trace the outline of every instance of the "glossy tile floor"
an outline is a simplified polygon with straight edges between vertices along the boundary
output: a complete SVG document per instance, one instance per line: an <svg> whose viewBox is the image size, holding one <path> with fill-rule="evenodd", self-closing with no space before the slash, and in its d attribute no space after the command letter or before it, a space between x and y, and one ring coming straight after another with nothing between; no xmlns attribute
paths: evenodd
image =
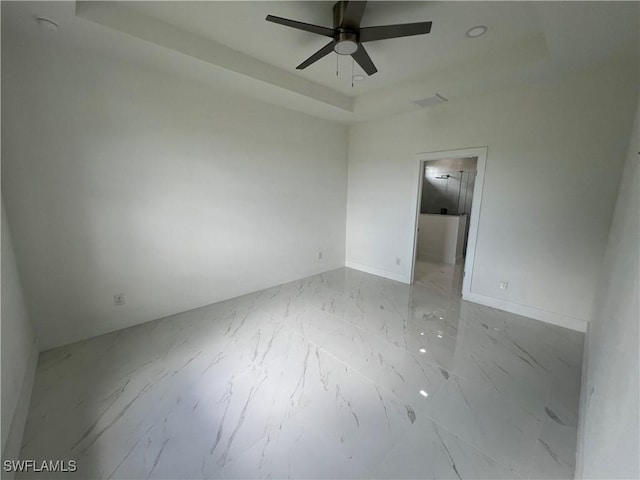
<svg viewBox="0 0 640 480"><path fill-rule="evenodd" d="M67 473L57 478L482 478L573 478L577 414L583 334L459 300L460 268L419 263L416 285L409 286L349 269L340 269L43 353L40 357L21 457L25 459L76 459L79 469L75 476Z"/></svg>

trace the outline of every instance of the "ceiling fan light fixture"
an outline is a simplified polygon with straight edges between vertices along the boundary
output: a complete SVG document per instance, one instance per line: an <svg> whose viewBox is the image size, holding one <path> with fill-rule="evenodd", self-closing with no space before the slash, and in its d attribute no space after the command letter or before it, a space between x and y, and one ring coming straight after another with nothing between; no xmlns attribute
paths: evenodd
<svg viewBox="0 0 640 480"><path fill-rule="evenodd" d="M350 55L356 52L358 49L357 37L355 33L346 31L338 32L335 37L334 50L337 54L342 55Z"/></svg>
<svg viewBox="0 0 640 480"><path fill-rule="evenodd" d="M335 43L334 48L335 53L342 55L350 55L356 52L358 48L358 44L354 41L350 40L340 41Z"/></svg>
<svg viewBox="0 0 640 480"><path fill-rule="evenodd" d="M469 38L476 38L481 36L487 32L488 28L487 26L482 25L478 25L471 28L467 31L465 35Z"/></svg>

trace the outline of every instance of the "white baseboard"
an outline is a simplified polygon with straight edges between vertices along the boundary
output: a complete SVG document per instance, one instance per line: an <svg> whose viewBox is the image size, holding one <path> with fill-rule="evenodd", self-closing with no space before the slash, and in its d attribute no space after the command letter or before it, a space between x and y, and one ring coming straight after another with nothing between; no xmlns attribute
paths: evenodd
<svg viewBox="0 0 640 480"><path fill-rule="evenodd" d="M475 293L469 292L463 294L463 299L472 302L531 318L562 327L581 332L586 332L587 326L587 322L583 320L573 317L532 307L514 303Z"/></svg>
<svg viewBox="0 0 640 480"><path fill-rule="evenodd" d="M407 275L404 275L370 266L353 262L347 261L345 263L345 267L350 268L367 273L397 281L407 284L411 283Z"/></svg>

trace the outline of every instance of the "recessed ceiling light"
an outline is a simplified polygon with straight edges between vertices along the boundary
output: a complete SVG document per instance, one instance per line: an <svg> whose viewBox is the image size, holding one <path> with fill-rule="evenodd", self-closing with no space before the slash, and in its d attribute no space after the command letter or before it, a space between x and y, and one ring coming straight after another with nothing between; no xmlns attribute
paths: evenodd
<svg viewBox="0 0 640 480"><path fill-rule="evenodd" d="M488 28L486 26L482 25L478 25L471 28L466 32L466 36L470 38L476 38L482 35L487 32Z"/></svg>
<svg viewBox="0 0 640 480"><path fill-rule="evenodd" d="M36 20L41 27L48 29L52 31L56 31L59 29L59 25L54 21L48 18L44 17L37 17Z"/></svg>
<svg viewBox="0 0 640 480"><path fill-rule="evenodd" d="M353 76L353 80L356 81L361 81L365 80L366 77L364 75L360 74L357 74Z"/></svg>

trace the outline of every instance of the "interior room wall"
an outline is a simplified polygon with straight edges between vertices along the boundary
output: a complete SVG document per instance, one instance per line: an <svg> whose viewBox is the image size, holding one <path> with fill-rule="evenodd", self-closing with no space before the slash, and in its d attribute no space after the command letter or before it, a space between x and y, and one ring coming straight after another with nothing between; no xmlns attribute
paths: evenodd
<svg viewBox="0 0 640 480"><path fill-rule="evenodd" d="M0 322L2 379L1 402L2 460L18 458L28 411L38 354L38 348L33 327L25 303L16 263L10 229L3 202L2 201L1 212L1 311ZM13 474L3 471L2 478L13 478Z"/></svg>
<svg viewBox="0 0 640 480"><path fill-rule="evenodd" d="M16 252L29 306L42 348L49 348L223 300L344 265L345 217L348 131L344 126L79 50L52 41L46 45L2 40L2 115L4 120L2 143L2 186L14 233ZM124 293L126 305L115 307L113 295Z"/></svg>
<svg viewBox="0 0 640 480"><path fill-rule="evenodd" d="M417 197L418 153L487 146L488 150L471 288L478 301L500 301L501 307L583 330L591 314L591 305L615 201L638 86L637 59L612 63L555 81L543 82L472 98L462 99L396 116L355 125L350 128L348 186L346 265L409 282ZM499 289L501 280L510 282L508 291Z"/></svg>
<svg viewBox="0 0 640 480"><path fill-rule="evenodd" d="M576 477L596 479L607 478L640 478L640 465L638 455L640 444L638 433L640 429L640 369L638 360L640 356L640 304L639 258L640 252L640 163L640 108L639 104L623 175L597 293L592 320L587 334L581 398Z"/></svg>

